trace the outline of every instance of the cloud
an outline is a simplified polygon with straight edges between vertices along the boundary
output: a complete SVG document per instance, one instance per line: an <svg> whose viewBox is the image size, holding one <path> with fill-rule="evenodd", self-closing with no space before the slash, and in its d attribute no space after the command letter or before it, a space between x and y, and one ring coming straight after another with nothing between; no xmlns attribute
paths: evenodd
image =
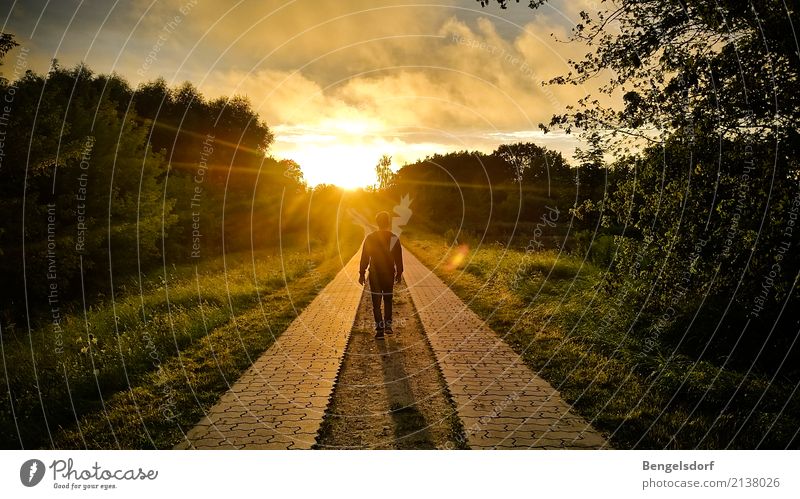
<svg viewBox="0 0 800 499"><path fill-rule="evenodd" d="M588 92L575 86L564 88L541 85L547 80L568 70L567 58L579 57L585 48L557 41L567 37L568 28L547 15L532 16L524 25L477 13L441 8L420 20L420 8L397 8L366 2L353 2L349 16L331 6L306 18L289 15L288 11L271 16L282 16L279 29L264 34L257 44L248 35L231 42L231 47L255 49L262 43L266 59L253 62L252 66L209 71L201 77L203 90L210 95L246 94L277 134L272 153L302 163L312 183L328 181L330 158L336 158L361 175L369 175L381 154L393 154L396 165L431 154L472 148L487 152L506 142L535 140L570 156L578 141L562 134L542 135L537 126ZM358 12L369 5L372 10ZM226 38L217 32L214 38Z"/></svg>
<svg viewBox="0 0 800 499"><path fill-rule="evenodd" d="M203 0L128 0L112 11L103 2L81 7L57 52L58 41L79 2L65 2L45 10L43 26L30 43L43 47L39 55L56 53L67 66L83 58L97 72L117 71L135 83L162 75L174 84L190 79L209 97L239 94L247 95L263 118L277 133L274 154L299 154L300 148L315 149L317 158L325 158L325 148L345 155L347 145L361 159L385 149L411 161L416 154L475 148L490 150L500 142L521 137L544 140L536 127L593 89L545 86L541 83L568 70L567 59L581 57L587 48L557 41L566 38L579 9L592 7L592 1L562 2L532 12L522 6L481 9L473 0L446 0L432 6L429 0L353 0L338 2L268 0L261 2L211 2ZM28 29L44 4L31 6L10 17L18 27ZM574 146L574 140L562 137L548 141L563 149ZM155 60L143 70L143 62L160 42Z"/></svg>
<svg viewBox="0 0 800 499"><path fill-rule="evenodd" d="M396 126L414 124L427 127L454 127L458 129L533 127L585 93L580 89L542 88L541 81L568 70L565 59L578 53L572 45L557 44L548 36L553 30L565 38L566 28L554 20L553 10L479 8L472 0L451 0L434 7L421 0L351 0L347 2L324 2L271 0L264 2L209 2L201 0L131 0L110 11L102 3L79 7L79 2L64 2L44 10L38 43L49 33L52 51L68 65L84 60L97 72L118 71L134 82L163 75L175 84L187 79L197 83L208 96L245 93L257 102L269 95L271 100L264 105L269 123L278 124L316 111L326 118L343 112L351 116L356 110ZM69 19L75 13L75 21L66 34L64 46L57 52L58 19ZM22 10L20 23L30 25L44 4ZM155 61L143 68L145 59L157 47ZM118 35L116 44L111 42L112 34ZM102 43L91 39L95 32Z"/></svg>

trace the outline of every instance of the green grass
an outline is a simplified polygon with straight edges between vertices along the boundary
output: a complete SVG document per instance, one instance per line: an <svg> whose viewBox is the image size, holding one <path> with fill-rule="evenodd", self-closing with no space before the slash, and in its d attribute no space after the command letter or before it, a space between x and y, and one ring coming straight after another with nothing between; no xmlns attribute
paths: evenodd
<svg viewBox="0 0 800 499"><path fill-rule="evenodd" d="M237 255L202 263L196 268L192 265L168 269L167 275L148 275L140 295L138 283L132 283L123 295L91 307L85 313L69 313L62 317L63 352L57 352L53 327L46 323L27 334L3 332L3 357L7 374L0 381L12 393L13 415L6 390L0 397L1 443L4 448L20 448L19 430L24 447L91 448L167 448L173 446L259 354L269 347L296 315L340 269L340 261L334 250L284 249L282 255L274 251Z"/></svg>
<svg viewBox="0 0 800 499"><path fill-rule="evenodd" d="M612 445L619 448L775 448L796 447L795 433L800 423L800 396L793 393L796 381L780 380L772 382L759 374L737 372L706 361L697 362L658 343L653 348L645 348L645 335L630 304L606 293L600 285L602 271L569 255L548 251L527 253L521 250L489 245L470 250L463 264L455 268L444 264L453 259L453 252L441 237L416 234L407 241L408 248L428 266L435 267L438 274L524 358L525 362L557 388L578 412L611 437Z"/></svg>

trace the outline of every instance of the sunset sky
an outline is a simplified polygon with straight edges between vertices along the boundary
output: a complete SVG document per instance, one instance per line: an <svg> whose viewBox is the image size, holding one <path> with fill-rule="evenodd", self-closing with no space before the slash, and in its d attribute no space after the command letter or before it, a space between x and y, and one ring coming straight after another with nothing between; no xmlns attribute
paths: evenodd
<svg viewBox="0 0 800 499"><path fill-rule="evenodd" d="M304 0L232 1L186 0L3 1L1 31L13 33L20 44L29 49L30 68L44 73L53 57L66 67L83 61L96 73L118 72L133 85L162 76L173 86L189 79L208 97L244 94L277 136L269 154L298 161L310 185L326 182L352 187L374 183L374 166L382 153L393 156L394 168L432 153L466 149L489 152L503 142L532 141L571 155L577 139L557 133L542 136L536 125L592 90L579 87L541 87L541 81L567 71L566 59L583 56L587 48L564 42L580 11L595 2L588 0L562 0L532 12L524 2L502 11L496 4L482 10L475 0L358 0L336 1ZM8 77L18 49L9 54L1 71Z"/></svg>

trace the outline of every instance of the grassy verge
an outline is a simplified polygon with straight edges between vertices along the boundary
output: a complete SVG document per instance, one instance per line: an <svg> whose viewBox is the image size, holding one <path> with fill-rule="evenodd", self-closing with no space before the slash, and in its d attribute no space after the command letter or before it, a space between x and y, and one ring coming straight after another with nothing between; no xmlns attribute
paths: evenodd
<svg viewBox="0 0 800 499"><path fill-rule="evenodd" d="M195 266L172 268L166 275L148 277L141 294L134 292L83 312L63 315L58 332L47 324L27 334L3 335L3 356L6 375L0 382L10 390L0 397L3 448L20 447L20 436L25 447L90 448L167 448L174 445L254 359L280 335L297 314L339 270L342 264L334 250L284 249L282 253L272 252L236 255ZM14 413L8 402L10 391Z"/></svg>
<svg viewBox="0 0 800 499"><path fill-rule="evenodd" d="M525 362L555 386L577 411L610 436L613 445L619 448L773 448L796 447L796 432L800 422L800 394L795 392L796 381L768 379L754 372L742 373L705 361L697 362L663 345L645 348L642 332L636 330L635 310L622 306L599 286L601 270L570 256L550 251L532 253L490 245L472 250L448 248L441 237L415 235L406 243L409 249L440 276L524 358Z"/></svg>

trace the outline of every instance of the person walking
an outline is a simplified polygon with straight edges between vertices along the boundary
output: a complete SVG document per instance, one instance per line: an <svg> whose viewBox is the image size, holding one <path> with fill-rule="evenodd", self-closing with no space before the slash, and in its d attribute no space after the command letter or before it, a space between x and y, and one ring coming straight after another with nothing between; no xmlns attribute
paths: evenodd
<svg viewBox="0 0 800 499"><path fill-rule="evenodd" d="M393 285L401 282L403 269L402 250L399 237L390 231L391 221L389 213L382 211L376 215L377 230L368 235L364 240L360 262L359 273L359 284L363 285L368 280L371 294L376 333L375 338L382 339L387 334L393 333L392 324L392 311ZM364 276L368 268L369 272L368 279ZM383 311L380 309L383 302Z"/></svg>

